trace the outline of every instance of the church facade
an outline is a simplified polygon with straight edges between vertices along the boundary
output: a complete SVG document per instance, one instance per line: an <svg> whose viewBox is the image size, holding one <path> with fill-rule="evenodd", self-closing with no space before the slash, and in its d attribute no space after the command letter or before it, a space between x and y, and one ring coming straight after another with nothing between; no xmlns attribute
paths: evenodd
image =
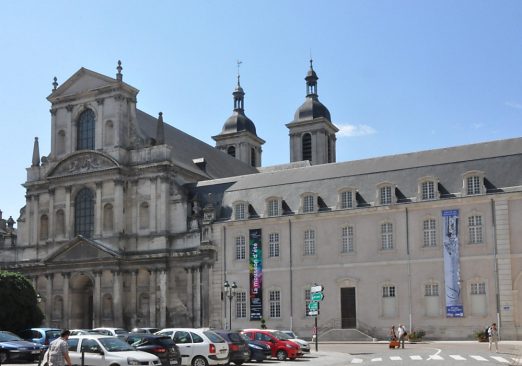
<svg viewBox="0 0 522 366"><path fill-rule="evenodd" d="M155 118L136 108L138 90L124 82L120 64L114 79L83 68L58 87L56 80L51 95L51 153L41 157L36 139L32 164L27 170L26 205L21 211L15 244L1 246L2 268L19 271L30 277L41 298L47 325L73 328L103 326L174 326L258 328L262 319L270 328L293 329L305 336L311 336L316 315L322 330L356 328L375 337L385 336L391 324L405 323L411 330L422 329L432 338L466 338L495 320L504 338L518 339L522 323L522 226L522 138L354 161L336 163L336 131L328 109L318 99L316 73L311 63L306 79L307 97L287 126L289 133L290 163L262 168L262 139L257 136L255 125L244 113L244 91L239 81L234 92L234 109L212 147L165 123L161 113ZM320 301L310 290L313 286L323 289Z"/></svg>

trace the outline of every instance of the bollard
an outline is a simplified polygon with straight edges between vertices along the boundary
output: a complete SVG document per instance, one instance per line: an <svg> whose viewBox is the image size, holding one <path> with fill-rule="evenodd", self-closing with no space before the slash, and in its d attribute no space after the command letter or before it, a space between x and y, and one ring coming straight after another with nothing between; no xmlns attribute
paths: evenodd
<svg viewBox="0 0 522 366"><path fill-rule="evenodd" d="M81 366L84 366L84 358L85 356L84 355L85 353L82 349L81 356Z"/></svg>

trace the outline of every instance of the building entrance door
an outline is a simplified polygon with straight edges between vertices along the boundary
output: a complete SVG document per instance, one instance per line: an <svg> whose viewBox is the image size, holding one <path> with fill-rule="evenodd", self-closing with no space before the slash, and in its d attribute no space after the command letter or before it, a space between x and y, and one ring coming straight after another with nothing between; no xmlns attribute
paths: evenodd
<svg viewBox="0 0 522 366"><path fill-rule="evenodd" d="M71 277L70 306L69 312L70 326L72 328L84 328L88 329L93 328L93 280L84 274L77 274Z"/></svg>
<svg viewBox="0 0 522 366"><path fill-rule="evenodd" d="M344 328L356 328L356 302L355 287L348 287L346 288L341 288L341 326L344 330Z"/></svg>

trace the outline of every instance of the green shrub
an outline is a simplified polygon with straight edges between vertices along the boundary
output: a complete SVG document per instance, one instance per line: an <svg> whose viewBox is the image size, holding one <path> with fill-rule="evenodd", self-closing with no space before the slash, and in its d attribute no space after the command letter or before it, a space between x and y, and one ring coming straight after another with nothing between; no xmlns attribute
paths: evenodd
<svg viewBox="0 0 522 366"><path fill-rule="evenodd" d="M427 333L423 330L417 330L408 334L408 339L411 341L421 341L426 334Z"/></svg>

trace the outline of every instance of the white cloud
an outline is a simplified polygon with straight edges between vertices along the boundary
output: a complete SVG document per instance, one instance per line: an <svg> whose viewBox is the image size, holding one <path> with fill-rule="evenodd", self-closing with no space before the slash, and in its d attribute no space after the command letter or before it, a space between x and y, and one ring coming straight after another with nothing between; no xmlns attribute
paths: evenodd
<svg viewBox="0 0 522 366"><path fill-rule="evenodd" d="M513 102L505 102L505 105L516 109L522 109L522 105L521 103Z"/></svg>
<svg viewBox="0 0 522 366"><path fill-rule="evenodd" d="M472 124L475 129L479 129L485 126L484 123L474 123Z"/></svg>
<svg viewBox="0 0 522 366"><path fill-rule="evenodd" d="M377 132L373 127L366 125L360 124L362 125L353 125L347 124L345 125L337 125L335 126L339 128L339 132L337 134L338 137L347 137L362 136L374 134Z"/></svg>

